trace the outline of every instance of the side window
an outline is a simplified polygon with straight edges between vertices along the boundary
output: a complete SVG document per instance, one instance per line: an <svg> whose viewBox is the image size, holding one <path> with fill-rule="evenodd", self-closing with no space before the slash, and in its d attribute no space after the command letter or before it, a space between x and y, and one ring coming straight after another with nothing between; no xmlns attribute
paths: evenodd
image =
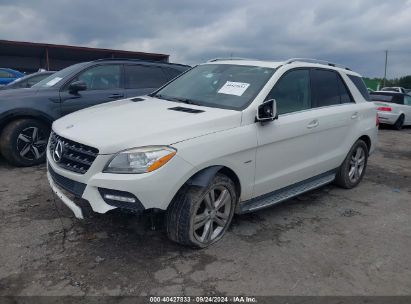
<svg viewBox="0 0 411 304"><path fill-rule="evenodd" d="M34 76L27 80L27 84L26 82L25 86L30 86L30 87L43 79L49 75L37 75L35 76Z"/></svg>
<svg viewBox="0 0 411 304"><path fill-rule="evenodd" d="M313 89L314 99L316 107L320 107L333 105L340 104L341 100L340 93L340 89L338 81L338 75L334 71L314 69L311 72L311 76Z"/></svg>
<svg viewBox="0 0 411 304"><path fill-rule="evenodd" d="M87 90L104 90L116 88L121 88L121 65L99 65L86 70L77 76L72 82L77 81L81 81L85 82L87 86Z"/></svg>
<svg viewBox="0 0 411 304"><path fill-rule="evenodd" d="M405 96L404 99L404 104L410 106L411 106L411 96Z"/></svg>
<svg viewBox="0 0 411 304"><path fill-rule="evenodd" d="M351 75L347 75L361 93L365 100L370 101L371 99L371 98L368 91L366 86L362 78L357 76Z"/></svg>
<svg viewBox="0 0 411 304"><path fill-rule="evenodd" d="M163 85L168 80L161 68L153 66L133 65L125 65L125 84L126 88L131 89L157 88Z"/></svg>
<svg viewBox="0 0 411 304"><path fill-rule="evenodd" d="M9 72L2 70L0 70L0 78L11 78L12 76Z"/></svg>
<svg viewBox="0 0 411 304"><path fill-rule="evenodd" d="M311 107L311 101L310 78L309 71L305 69L299 69L297 70L293 70L287 73L281 78L279 80L268 95L266 99L272 99L274 98L277 102L277 108L278 114L283 114L312 108Z"/></svg>
<svg viewBox="0 0 411 304"><path fill-rule="evenodd" d="M162 68L168 76L169 80L170 80L176 77L182 73L182 71L176 69L165 67Z"/></svg>
<svg viewBox="0 0 411 304"><path fill-rule="evenodd" d="M340 94L340 102L343 103L352 103L353 101L348 89L340 75L337 74L337 80L339 88Z"/></svg>

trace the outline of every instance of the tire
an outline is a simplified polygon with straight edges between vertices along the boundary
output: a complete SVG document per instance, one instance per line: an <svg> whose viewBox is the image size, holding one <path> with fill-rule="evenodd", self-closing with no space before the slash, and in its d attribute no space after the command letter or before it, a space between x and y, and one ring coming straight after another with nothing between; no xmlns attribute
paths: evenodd
<svg viewBox="0 0 411 304"><path fill-rule="evenodd" d="M403 114L401 114L397 120L394 125L393 125L396 130L401 130L403 128L404 120L405 118Z"/></svg>
<svg viewBox="0 0 411 304"><path fill-rule="evenodd" d="M50 132L50 127L40 121L33 119L18 119L10 123L4 128L0 138L0 149L3 156L10 164L21 167L26 166L32 166L45 162L47 143Z"/></svg>
<svg viewBox="0 0 411 304"><path fill-rule="evenodd" d="M344 161L340 167L338 171L336 176L335 183L339 186L346 189L350 189L355 187L359 184L363 177L365 173L367 165L368 157L368 148L365 142L359 139L352 147L348 153Z"/></svg>
<svg viewBox="0 0 411 304"><path fill-rule="evenodd" d="M180 244L196 248L205 248L215 243L221 239L230 225L238 198L235 189L233 181L223 174L217 174L207 187L188 186L186 185L178 192L167 210L166 223L167 235L171 240ZM210 204L210 200L216 203L224 201L225 203L216 209L214 204ZM212 195L214 192L214 200Z"/></svg>

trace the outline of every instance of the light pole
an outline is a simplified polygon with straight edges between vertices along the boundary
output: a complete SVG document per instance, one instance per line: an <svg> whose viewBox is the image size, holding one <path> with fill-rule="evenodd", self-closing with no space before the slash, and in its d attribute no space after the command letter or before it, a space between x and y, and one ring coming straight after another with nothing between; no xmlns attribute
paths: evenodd
<svg viewBox="0 0 411 304"><path fill-rule="evenodd" d="M384 77L383 82L383 86L384 88L386 84L386 80L387 66L388 54L388 50L386 50L385 53L385 62Z"/></svg>

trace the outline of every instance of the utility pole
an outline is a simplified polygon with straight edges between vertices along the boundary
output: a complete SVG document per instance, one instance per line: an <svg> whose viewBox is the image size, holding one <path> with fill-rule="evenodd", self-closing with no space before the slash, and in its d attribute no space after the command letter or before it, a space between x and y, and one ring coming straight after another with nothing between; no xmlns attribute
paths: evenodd
<svg viewBox="0 0 411 304"><path fill-rule="evenodd" d="M388 50L386 50L385 53L385 62L384 77L383 82L383 86L384 88L386 84L386 80L387 66L388 54Z"/></svg>

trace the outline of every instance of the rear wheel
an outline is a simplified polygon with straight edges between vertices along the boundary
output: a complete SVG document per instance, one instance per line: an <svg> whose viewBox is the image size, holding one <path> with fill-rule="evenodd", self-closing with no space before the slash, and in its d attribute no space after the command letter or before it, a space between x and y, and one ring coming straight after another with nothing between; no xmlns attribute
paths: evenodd
<svg viewBox="0 0 411 304"><path fill-rule="evenodd" d="M218 173L206 188L192 186L183 188L176 196L170 206L167 212L167 233L170 239L181 244L199 248L204 248L216 242L222 238L230 224L234 213L237 197L234 183L226 176Z"/></svg>
<svg viewBox="0 0 411 304"><path fill-rule="evenodd" d="M43 123L34 119L19 119L10 123L4 128L0 138L0 149L5 159L11 164L18 166L30 166L39 164L45 161L47 143L50 132L50 128Z"/></svg>
<svg viewBox="0 0 411 304"><path fill-rule="evenodd" d="M335 183L343 188L350 189L358 185L364 176L367 164L368 156L368 148L365 142L359 139L353 146L350 150L343 163L339 169L337 173Z"/></svg>
<svg viewBox="0 0 411 304"><path fill-rule="evenodd" d="M403 126L405 118L403 114L401 114L394 125L394 128L397 130L401 130Z"/></svg>

